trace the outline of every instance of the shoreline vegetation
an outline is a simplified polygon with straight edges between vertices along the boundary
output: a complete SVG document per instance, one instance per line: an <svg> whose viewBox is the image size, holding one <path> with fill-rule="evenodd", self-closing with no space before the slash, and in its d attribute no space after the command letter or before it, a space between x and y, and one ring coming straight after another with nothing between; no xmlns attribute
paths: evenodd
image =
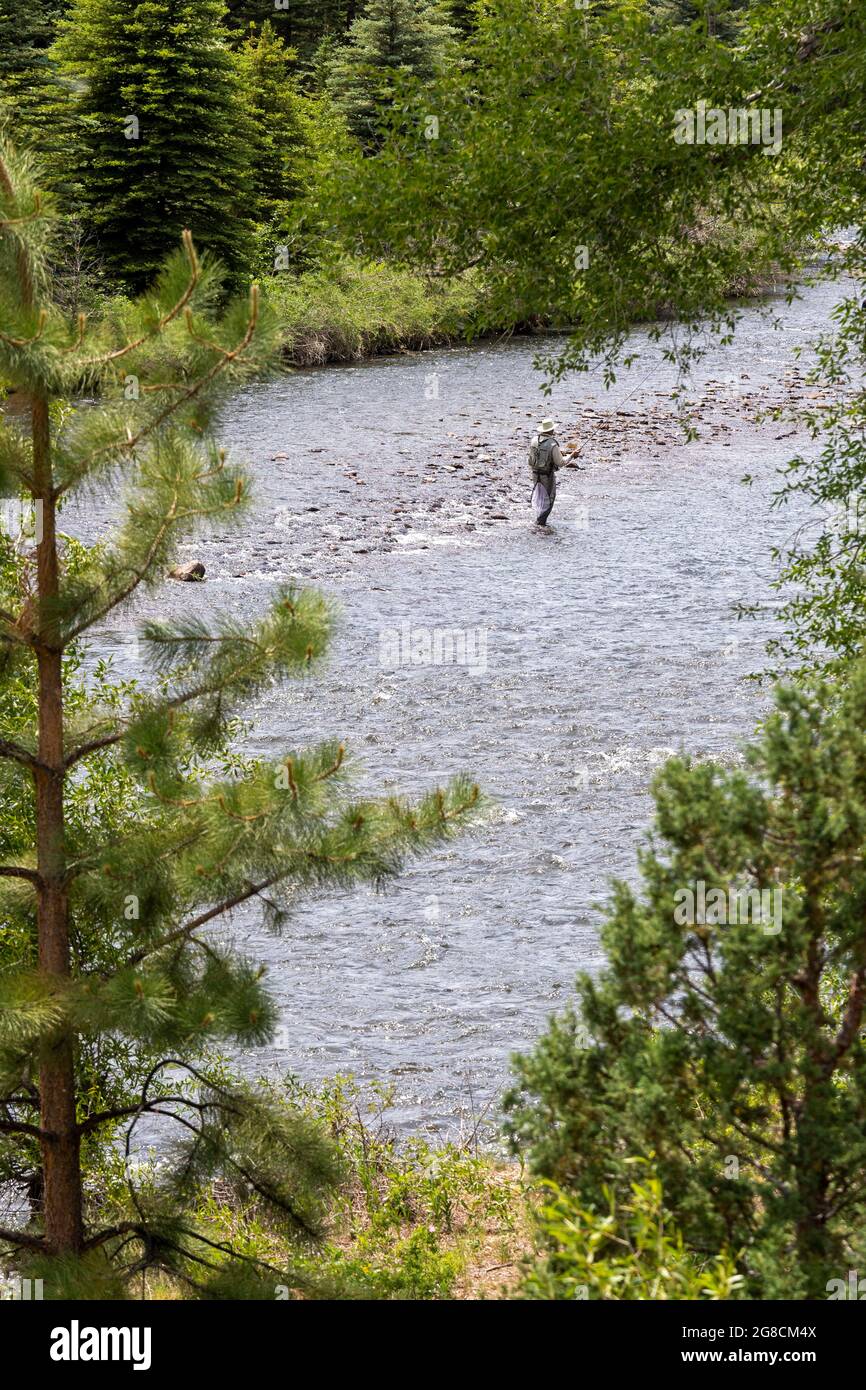
<svg viewBox="0 0 866 1390"><path fill-rule="evenodd" d="M309 1300L465 1300L515 1297L528 1276L539 1239L535 1218L541 1204L541 1189L527 1178L520 1163L482 1145L476 1129L450 1142L432 1142L418 1135L400 1138L387 1119L393 1096L388 1086L361 1086L351 1075L338 1075L313 1088L292 1077L262 1082L276 1106L300 1113L337 1151L341 1180L327 1212L321 1237L309 1249L287 1246L284 1232L251 1193L241 1197L229 1182L216 1182L197 1206L192 1223L204 1240L239 1245L266 1268L291 1270L293 1285L254 1290L260 1296ZM147 1276L145 1297L160 1300L184 1297L183 1285L171 1274L157 1269ZM137 1168L136 1180L146 1193L155 1184L163 1161L157 1154ZM105 1206L122 1199L124 1174L120 1169L101 1196Z"/></svg>
<svg viewBox="0 0 866 1390"><path fill-rule="evenodd" d="M569 324L541 314L513 323L490 323L485 316L485 289L480 276L472 273L437 281L416 270L394 264L345 259L292 277L278 274L264 278L261 286L277 312L283 359L296 368L357 363L392 353L421 351L502 336L568 332ZM784 278L773 265L742 272L726 289L729 299L757 298L781 284Z"/></svg>
<svg viewBox="0 0 866 1390"><path fill-rule="evenodd" d="M696 7L691 0L471 0L222 1L0 0L0 396L0 725L0 1197L0 1275L44 1284L48 1300L263 1299L825 1300L859 1295L866 1219L866 741L866 585L862 583L866 318L859 101L866 49L858 7L775 0ZM514 1054L488 1139L476 1112L457 1141L397 1135L386 1119L393 1092L340 1076L313 1088L289 1073L251 1080L230 1059L256 1059L276 1037L282 1004L236 915L242 906L283 939L279 970L293 971L292 915L323 895L376 889L481 825L492 803L473 773L397 796L393 777L359 780L352 746L330 736L327 688L311 695L300 748L245 737L285 683L315 681L340 626L334 599L279 568L256 610L152 598L203 528L241 524L256 480L214 437L227 401L270 374L522 334L563 335L556 375L631 367L634 325L680 370L735 335L738 305L784 291L821 255L851 282L816 335L794 324L792 355L810 354L761 415L810 438L803 452L743 450L744 462L779 476L772 506L802 501L821 522L770 548L767 601L744 607L700 536L701 571L673 562L636 604L702 588L737 618L768 611L775 626L765 652L781 682L737 761L684 748L657 768L636 870L609 883L594 957L529 1049ZM675 912L697 883L723 898L785 894L785 917ZM87 545L64 532L64 508L105 492L119 499L117 526ZM97 644L124 607L136 624L130 678L116 681ZM603 432L645 439L662 406L581 414L642 417ZM724 698L733 670L713 642L699 676ZM685 555L700 467L677 484ZM286 972L291 1007L314 1039L322 1020ZM725 550L725 575L755 558L741 545ZM364 727L362 688L350 691L350 730ZM649 657L683 650L676 622ZM515 582L545 578L526 550ZM831 228L856 231L835 263ZM647 522L637 498L621 544ZM416 481L407 467L394 489L407 504ZM693 439L713 381L686 421ZM381 621L402 621L388 594ZM491 891L475 915L499 912Z"/></svg>
<svg viewBox="0 0 866 1390"><path fill-rule="evenodd" d="M258 283L276 313L279 355L289 367L301 369L324 366L357 364L390 354L418 352L517 335L539 336L568 333L574 327L564 315L538 313L505 322L491 312L483 276L475 270L440 278L397 262L366 260L345 255L298 273L285 271L262 276ZM694 233L702 239L736 241L741 269L724 288L729 301L757 299L791 280L774 264L751 260L751 232L709 220ZM77 283L68 307L76 311L96 308L107 316L125 318L130 301L121 291L106 291L97 272L91 285L87 276ZM666 305L657 305L657 318L666 317ZM5 384L0 380L0 404Z"/></svg>

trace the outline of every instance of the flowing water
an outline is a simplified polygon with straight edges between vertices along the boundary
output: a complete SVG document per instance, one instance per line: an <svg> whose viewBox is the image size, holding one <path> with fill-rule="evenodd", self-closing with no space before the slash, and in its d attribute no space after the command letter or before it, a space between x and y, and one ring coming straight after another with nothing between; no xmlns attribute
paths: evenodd
<svg viewBox="0 0 866 1390"><path fill-rule="evenodd" d="M686 443L671 396L676 374L643 332L634 335L642 359L606 393L597 374L567 378L546 397L533 361L539 342L521 339L300 372L244 391L226 409L220 437L250 463L258 500L240 530L185 547L208 568L204 584L166 585L101 634L98 650L114 654L118 671L131 675L134 623L145 614L231 614L253 619L280 580L320 583L341 602L342 618L328 667L319 680L272 690L252 710L251 748L272 759L323 736L340 736L363 765L361 787L411 795L466 769L496 801L485 828L410 866L382 895L364 889L305 902L279 938L263 931L259 907L237 912L232 928L247 950L266 961L282 1015L277 1044L238 1059L249 1074L292 1070L311 1082L340 1071L393 1084L398 1124L451 1135L473 1129L507 1084L509 1054L532 1045L549 1014L565 1004L576 970L600 968L599 909L612 875L635 881L635 852L651 816L648 781L663 759L676 750L731 762L754 727L765 698L742 677L759 666L773 619L737 624L732 604L772 599L770 545L792 532L796 518L769 507L778 468L803 443L786 423L753 423L755 408L802 399L804 366L792 354L825 325L838 290L819 285L792 306L777 302L778 330L757 309L747 308L733 348L712 350L686 391L701 437ZM530 428L543 413L555 416L565 440L584 441L585 471L564 470L548 533L531 525L525 458ZM449 629L463 662L426 660L441 629ZM108 504L74 526L92 538L104 525Z"/></svg>

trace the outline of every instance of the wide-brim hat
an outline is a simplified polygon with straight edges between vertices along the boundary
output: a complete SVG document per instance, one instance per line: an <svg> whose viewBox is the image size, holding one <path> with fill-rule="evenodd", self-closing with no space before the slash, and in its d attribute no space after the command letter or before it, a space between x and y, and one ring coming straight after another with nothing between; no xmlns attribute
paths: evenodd
<svg viewBox="0 0 866 1390"><path fill-rule="evenodd" d="M553 419L548 417L542 420L539 429L539 434L542 435L555 432L556 427Z"/></svg>

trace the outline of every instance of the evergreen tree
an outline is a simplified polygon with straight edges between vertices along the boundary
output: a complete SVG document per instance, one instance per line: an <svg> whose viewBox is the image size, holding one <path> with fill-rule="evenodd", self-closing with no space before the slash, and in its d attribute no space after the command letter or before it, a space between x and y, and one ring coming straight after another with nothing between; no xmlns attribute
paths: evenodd
<svg viewBox="0 0 866 1390"><path fill-rule="evenodd" d="M423 81L431 79L444 65L457 37L457 29L449 23L441 6L428 0L371 0L364 14L352 24L347 45L337 51L330 64L327 80L328 89L346 116L350 129L367 145L375 144L382 114L392 100L395 82L399 79L413 76Z"/></svg>
<svg viewBox="0 0 866 1390"><path fill-rule="evenodd" d="M475 27L478 21L479 0L444 0L440 7L450 22L464 35L470 33Z"/></svg>
<svg viewBox="0 0 866 1390"><path fill-rule="evenodd" d="M627 1205L635 1176L633 1157L652 1159L668 1207L695 1259L727 1249L736 1259L749 1297L826 1298L829 1283L866 1257L866 954L864 838L866 834L866 664L858 665L842 698L837 683L780 691L760 742L749 751L750 772L673 759L657 778L655 834L641 858L643 895L619 882L601 932L608 965L598 978L578 978L579 1007L554 1021L534 1052L517 1063L519 1085L509 1099L511 1136L541 1174L560 1183L586 1207L608 1206L605 1189Z"/></svg>
<svg viewBox="0 0 866 1390"><path fill-rule="evenodd" d="M228 0L229 24L237 30L243 30L251 23L272 22L278 35L297 53L301 72L310 75L315 52L324 38L344 39L355 20L367 8L363 0L278 0Z"/></svg>
<svg viewBox="0 0 866 1390"><path fill-rule="evenodd" d="M0 123L7 122L19 140L25 139L42 153L57 152L60 145L61 108L66 94L49 53L56 22L56 7L43 0L0 0Z"/></svg>
<svg viewBox="0 0 866 1390"><path fill-rule="evenodd" d="M0 169L0 375L29 399L29 430L0 429L4 492L21 492L33 511L33 544L22 543L0 615L0 681L35 683L38 715L33 729L13 716L0 727L2 776L19 780L36 847L0 864L4 922L0 1004L0 1141L40 1146L42 1209L38 1226L0 1228L0 1252L45 1277L48 1296L119 1293L131 1273L161 1267L195 1288L263 1293L246 1254L194 1222L195 1200L217 1176L277 1214L288 1238L314 1236L335 1168L330 1146L309 1119L197 1065L203 1049L221 1039L252 1047L271 1037L275 1012L258 967L207 930L239 905L260 902L275 929L305 890L384 880L397 871L404 856L441 840L466 821L479 797L463 779L411 805L395 797L373 802L352 799L344 746L335 740L223 772L213 764L239 705L282 676L308 674L325 652L332 625L331 606L318 594L282 588L258 623L194 618L144 624L139 637L158 679L124 701L81 696L66 657L94 626L161 579L179 541L205 522L237 519L249 494L247 479L212 442L207 429L225 390L266 366L276 351L277 329L255 288L217 320L210 309L221 289L216 263L198 258L189 232L149 293L118 320L71 321L54 306L46 267L53 257L50 199L37 193L29 161L3 146ZM174 1117L184 1138L171 1171L145 1188L130 1175L123 1202L84 1205L81 1144L125 1124L128 1154L141 1117ZM142 812L83 842L69 814L78 784L108 754L136 781ZM122 486L124 500L118 532L71 562L57 523L60 502L90 488ZM108 1037L158 1058L136 1076L135 1093L104 1106L88 1087L83 1053ZM72 413L61 402L82 388L99 403ZM4 716L17 702L0 700Z"/></svg>
<svg viewBox="0 0 866 1390"><path fill-rule="evenodd" d="M651 8L660 23L684 26L700 24L707 36L729 41L735 36L744 10L750 5L750 0L652 0Z"/></svg>
<svg viewBox="0 0 866 1390"><path fill-rule="evenodd" d="M290 74L291 53L269 23L265 23L260 33L251 31L237 57L249 114L252 137L249 155L252 194L251 213L257 225L259 239L272 269L275 248L292 243L290 228L291 205L307 188L313 158L310 142L310 118L305 111L306 102L298 93Z"/></svg>
<svg viewBox="0 0 866 1390"><path fill-rule="evenodd" d="M114 749L109 747L88 760L81 776L69 779L64 796L65 842L71 860L88 855L93 844L115 837L125 838L149 820L148 796ZM77 1080L91 1110L111 1110L130 1105L140 1091L140 1078L162 1059L141 1037L131 1046L129 1038L107 1035L78 1039ZM0 826L0 863L31 863L36 831L32 787L14 764L0 760L0 801L4 810ZM64 651L63 668L67 720L85 721L110 704L119 707L132 694L129 686L112 683L106 662L96 662L89 683L84 680L84 649L76 642ZM121 963L125 946L108 899L101 903L91 899L86 913L76 913L72 932L75 957L83 971L105 975ZM39 1145L35 1138L17 1135L0 1143L0 1187L21 1194L35 1224L40 1221L43 1203L43 1180ZM18 880L0 877L0 939L2 943L2 972L15 960L36 966L31 904L21 902ZM6 666L0 684L0 729L37 728L39 713L38 673L34 662ZM0 607L10 612L20 601L21 561L32 541L27 510L12 504L0 536ZM83 1137L82 1166L91 1184L110 1182L117 1165L116 1126L109 1123ZM66 536L63 542L64 565L71 578L88 563L87 549ZM15 1107L0 1101L0 1119L14 1120ZM36 1078L26 1083L35 1099Z"/></svg>
<svg viewBox="0 0 866 1390"><path fill-rule="evenodd" d="M220 25L224 16L223 0L155 0L129 5L120 0L75 0L61 27L56 50L68 74L83 81L77 93L78 140L75 152L86 211L110 268L135 290L147 285L186 226L202 248L218 255L234 274L244 271L250 254L249 181L247 159L250 134L237 68Z"/></svg>

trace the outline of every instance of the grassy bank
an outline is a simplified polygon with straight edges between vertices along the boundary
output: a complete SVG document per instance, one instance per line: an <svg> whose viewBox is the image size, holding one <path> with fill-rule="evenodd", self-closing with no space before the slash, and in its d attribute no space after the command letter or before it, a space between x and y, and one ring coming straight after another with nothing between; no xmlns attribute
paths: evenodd
<svg viewBox="0 0 866 1390"><path fill-rule="evenodd" d="M360 361L386 352L420 350L462 341L477 332L483 320L486 333L568 328L556 315L519 324L507 322L490 326L483 280L478 271L440 280L409 268L385 262L366 262L345 258L297 276L286 274L267 277L262 284L282 323L284 355L294 365L307 366ZM720 289L732 299L762 294L779 281L778 269L761 258L761 248L750 228L740 228L720 218L707 216L685 241L691 252L712 243L724 250L728 270Z"/></svg>
<svg viewBox="0 0 866 1390"><path fill-rule="evenodd" d="M272 275L263 285L282 322L285 355L294 365L305 366L357 361L390 351L424 349L463 339L474 326L484 290L478 277L469 275L438 281L409 269L385 263L367 263L345 259L295 277Z"/></svg>
<svg viewBox="0 0 866 1390"><path fill-rule="evenodd" d="M532 1179L521 1167L479 1147L473 1133L466 1141L433 1145L418 1136L400 1137L387 1122L392 1096L384 1087L361 1088L351 1077L337 1077L316 1090L293 1080L270 1087L274 1099L305 1114L336 1145L341 1179L323 1216L321 1238L300 1244L267 1220L252 1190L243 1195L222 1182L212 1183L193 1218L207 1257L219 1264L224 1243L275 1272L251 1274L250 1284L235 1279L216 1296L231 1298L391 1301L736 1299L742 1296L742 1280L728 1251L699 1257L689 1250L665 1201L652 1160L633 1158L634 1176L629 1199L619 1202L605 1189L598 1205L588 1208L554 1184ZM163 1300L188 1299L191 1290L171 1274L149 1276L143 1296Z"/></svg>
<svg viewBox="0 0 866 1390"><path fill-rule="evenodd" d="M305 1246L286 1242L286 1233L268 1224L253 1193L245 1198L218 1183L212 1185L206 1202L196 1211L195 1224L211 1253L226 1241L245 1254L277 1269L291 1268L291 1286L256 1278L249 1290L234 1285L224 1296L354 1300L466 1300L510 1297L519 1285L533 1243L532 1198L516 1164L497 1159L479 1149L474 1141L433 1146L420 1137L400 1138L387 1121L391 1097L383 1087L362 1091L351 1078L339 1077L315 1091L290 1080L272 1092L284 1104L302 1109L337 1146L342 1177L324 1221L325 1238ZM149 1277L145 1297L171 1300L189 1297L189 1290L171 1275Z"/></svg>

